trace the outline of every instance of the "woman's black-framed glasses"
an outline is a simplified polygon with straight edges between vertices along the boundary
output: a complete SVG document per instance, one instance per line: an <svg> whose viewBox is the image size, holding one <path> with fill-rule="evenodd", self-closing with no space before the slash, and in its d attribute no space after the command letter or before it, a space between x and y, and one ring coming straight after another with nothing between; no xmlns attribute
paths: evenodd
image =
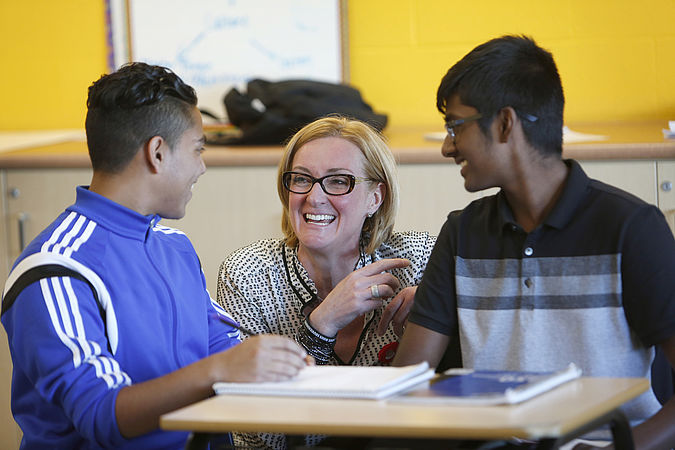
<svg viewBox="0 0 675 450"><path fill-rule="evenodd" d="M305 173L289 171L283 173L282 178L283 185L288 191L299 194L305 194L310 192L315 184L319 183L322 189L326 194L336 196L348 194L352 191L357 183L368 181L376 181L366 178L356 177L350 174L335 174L329 175L319 178L315 178Z"/></svg>

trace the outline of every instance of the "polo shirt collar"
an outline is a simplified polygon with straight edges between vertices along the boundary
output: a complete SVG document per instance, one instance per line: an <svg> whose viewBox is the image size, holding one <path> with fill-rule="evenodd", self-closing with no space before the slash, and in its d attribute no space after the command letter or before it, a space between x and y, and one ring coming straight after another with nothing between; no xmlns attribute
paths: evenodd
<svg viewBox="0 0 675 450"><path fill-rule="evenodd" d="M146 239L148 230L152 228L160 221L161 217L155 214L145 216L135 211L113 201L101 195L89 190L88 186L78 186L76 189L76 203L67 209L81 213L105 228L119 235L142 241Z"/></svg>
<svg viewBox="0 0 675 450"><path fill-rule="evenodd" d="M564 227L573 217L575 211L582 199L590 180L577 161L571 159L567 159L563 161L569 169L563 190L556 204L543 223L548 226L560 229ZM502 190L497 194L497 204L499 213L500 229L502 229L506 226L513 226L516 222L511 209Z"/></svg>
<svg viewBox="0 0 675 450"><path fill-rule="evenodd" d="M577 161L570 159L564 160L564 162L569 168L569 172L562 192L558 201L551 212L545 220L545 224L559 229L564 228L573 217L583 198L590 180Z"/></svg>

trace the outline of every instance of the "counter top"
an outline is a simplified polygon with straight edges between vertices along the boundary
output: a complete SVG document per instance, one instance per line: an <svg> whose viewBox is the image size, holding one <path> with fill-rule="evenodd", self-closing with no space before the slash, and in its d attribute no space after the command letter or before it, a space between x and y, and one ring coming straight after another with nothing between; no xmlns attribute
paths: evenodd
<svg viewBox="0 0 675 450"><path fill-rule="evenodd" d="M665 139L662 132L666 125L666 121L651 121L649 122L583 123L571 124L570 127L574 132L607 137L606 139L575 142L566 141L563 147L563 157L581 160L656 160L675 159L675 139ZM90 167L86 144L82 139L7 151L0 153L0 169L9 168L85 168ZM442 131L442 127L438 124L431 126L422 126L390 127L383 132L400 164L431 164L449 162L440 153L441 142L424 139L426 133ZM204 157L207 166L277 166L282 150L282 146L218 146L208 145Z"/></svg>

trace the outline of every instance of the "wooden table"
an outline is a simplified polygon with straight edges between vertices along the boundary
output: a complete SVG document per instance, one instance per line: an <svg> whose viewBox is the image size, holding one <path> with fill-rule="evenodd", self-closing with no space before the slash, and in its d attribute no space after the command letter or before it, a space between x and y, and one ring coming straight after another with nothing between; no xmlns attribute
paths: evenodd
<svg viewBox="0 0 675 450"><path fill-rule="evenodd" d="M395 438L452 439L503 439L513 437L540 440L542 447L554 448L559 444L612 421L617 448L632 448L632 438L626 420L617 408L649 388L648 380L640 378L595 378L583 377L521 404L509 406L475 407L407 404L387 400L321 399L220 395L162 416L159 424L165 430L189 430L196 433L192 442L194 448L201 448L206 433L220 433L229 431L282 433L294 435L309 434L327 434L333 436L351 436Z"/></svg>

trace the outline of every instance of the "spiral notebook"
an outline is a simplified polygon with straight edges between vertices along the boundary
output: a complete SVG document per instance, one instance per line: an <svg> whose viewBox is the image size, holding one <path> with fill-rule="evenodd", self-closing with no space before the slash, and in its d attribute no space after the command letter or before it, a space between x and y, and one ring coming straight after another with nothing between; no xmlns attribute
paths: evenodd
<svg viewBox="0 0 675 450"><path fill-rule="evenodd" d="M241 383L219 382L214 384L213 388L216 394L255 395L284 396L317 397L370 399L381 399L410 389L430 379L435 374L425 361L419 364L401 367L369 366L309 366L305 368L293 379L279 382L261 382Z"/></svg>
<svg viewBox="0 0 675 450"><path fill-rule="evenodd" d="M424 404L459 405L471 405L482 406L520 403L557 387L580 376L582 370L573 364L569 364L564 370L548 372L487 371L464 369L451 369L403 395L396 397L392 401L408 402Z"/></svg>

